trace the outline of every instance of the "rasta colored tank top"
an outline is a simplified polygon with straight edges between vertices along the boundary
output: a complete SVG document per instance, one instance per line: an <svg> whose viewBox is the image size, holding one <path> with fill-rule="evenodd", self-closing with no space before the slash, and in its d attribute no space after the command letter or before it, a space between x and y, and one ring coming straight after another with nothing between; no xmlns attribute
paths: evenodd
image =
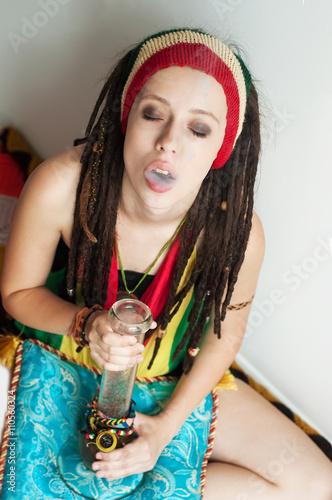
<svg viewBox="0 0 332 500"><path fill-rule="evenodd" d="M158 353L152 366L148 371L148 366L154 350L156 331L145 341L144 359L138 366L137 376L150 378L181 372L181 367L186 350L186 345L177 358L172 360L173 354L188 326L188 317L194 301L194 285L186 295L179 309L167 326L167 334L162 340ZM27 338L35 338L55 348L67 356L74 358L77 362L92 366L98 366L90 356L89 348L84 348L80 353L76 352L77 346L72 338L33 329L16 323ZM155 301L154 297L160 295L160 290L167 288L167 280L171 281L172 276L165 267L169 261L176 258L179 243L175 240L169 253L170 258L166 258L157 274L150 282L147 290L143 291L141 298L152 310L156 307L160 310L164 304L161 299ZM114 255L109 282L109 293L105 306L106 310L115 302L118 288L118 273L116 256ZM63 284L65 269L50 274L47 284L51 291L58 295ZM192 271L196 257L195 248L185 269L179 285L179 290L185 285ZM234 378L228 370L216 388L236 389ZM149 295L150 289L150 303L143 298ZM158 313L153 316L157 317Z"/></svg>

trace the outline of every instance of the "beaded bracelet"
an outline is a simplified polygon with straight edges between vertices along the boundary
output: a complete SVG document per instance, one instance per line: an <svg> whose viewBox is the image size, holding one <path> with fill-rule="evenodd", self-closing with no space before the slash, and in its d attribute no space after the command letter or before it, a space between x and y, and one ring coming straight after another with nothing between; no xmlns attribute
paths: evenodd
<svg viewBox="0 0 332 500"><path fill-rule="evenodd" d="M76 350L78 353L85 347L89 345L89 343L85 335L85 330L87 321L93 312L100 311L104 310L100 305L96 304L90 308L86 307L82 308L77 314L73 320L67 337L73 337L74 341L78 346Z"/></svg>

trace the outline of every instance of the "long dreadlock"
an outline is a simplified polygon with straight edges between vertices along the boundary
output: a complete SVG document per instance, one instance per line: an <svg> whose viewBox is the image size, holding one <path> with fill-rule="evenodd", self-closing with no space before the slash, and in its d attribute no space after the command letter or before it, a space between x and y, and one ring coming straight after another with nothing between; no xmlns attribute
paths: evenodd
<svg viewBox="0 0 332 500"><path fill-rule="evenodd" d="M248 97L243 128L232 153L223 168L210 170L186 216L186 221L180 234L180 249L167 302L158 319L158 325L164 331L184 299L194 284L194 302L188 318L188 327L174 353L173 358L177 357L188 342L188 348L184 360L184 372L190 371L193 359L187 352L192 347L197 347L202 337L206 320L214 309L214 333L221 337L221 322L225 317L247 246L252 221L254 185L260 148L260 128L257 91L252 84ZM127 77L126 69L132 50L120 60L103 87L88 124L84 138L75 140L74 145L87 143L81 158L82 169L77 191L72 238L67 271L67 289L73 291L81 283L81 292L87 306L97 303L104 304L106 300L109 273L115 240L115 228L124 168L123 155L124 138L120 123L121 94ZM185 268L199 237L201 238L195 266L185 286L178 292L179 284ZM161 339L157 338L151 365L158 351ZM103 109L97 119L101 105L105 102Z"/></svg>

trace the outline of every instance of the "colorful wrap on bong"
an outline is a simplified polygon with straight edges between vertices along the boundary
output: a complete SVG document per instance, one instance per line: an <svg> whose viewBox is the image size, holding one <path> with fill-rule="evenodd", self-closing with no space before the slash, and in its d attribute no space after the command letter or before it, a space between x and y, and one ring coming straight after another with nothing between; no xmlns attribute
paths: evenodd
<svg viewBox="0 0 332 500"><path fill-rule="evenodd" d="M92 449L97 448L96 451L109 452L117 448L121 448L137 437L134 425L135 417L135 413L132 403L129 414L126 418L115 419L100 414L97 408L98 402L98 397L97 395L91 404L88 404L88 408L85 414L86 418L86 428L80 431L85 435L86 444L87 447L92 446Z"/></svg>

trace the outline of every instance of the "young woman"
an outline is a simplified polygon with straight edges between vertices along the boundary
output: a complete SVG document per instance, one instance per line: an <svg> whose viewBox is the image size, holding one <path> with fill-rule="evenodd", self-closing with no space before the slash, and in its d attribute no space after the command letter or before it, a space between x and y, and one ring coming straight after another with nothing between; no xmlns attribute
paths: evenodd
<svg viewBox="0 0 332 500"><path fill-rule="evenodd" d="M153 376L181 372L182 376L165 409L157 416L137 415L135 424L139 437L130 444L109 454L99 452L93 467L99 477L114 479L149 470L153 467L162 451L197 405L215 386L219 387L220 408L213 452L208 467L205 494L206 499L332 499L332 470L329 461L304 433L241 381L236 379L236 390L224 390L235 385L228 370L241 344L264 253L264 236L260 220L253 210L253 191L260 146L257 93L244 62L218 39L196 30L182 29L159 33L145 40L121 59L104 86L88 125L85 138L77 141L75 147L44 162L30 178L18 205L8 246L1 288L4 306L17 320L33 328L52 333L62 340L62 348L78 358L110 370L121 370L139 362L139 375ZM157 327L147 335L145 347L113 332L103 309L110 308L120 290L133 294L151 306ZM45 286L60 237L70 249L67 272L67 297L57 296ZM74 331L77 319L85 321L84 336ZM74 339L68 337L69 331L80 345L89 345L77 355ZM278 460L284 467L272 468Z"/></svg>

